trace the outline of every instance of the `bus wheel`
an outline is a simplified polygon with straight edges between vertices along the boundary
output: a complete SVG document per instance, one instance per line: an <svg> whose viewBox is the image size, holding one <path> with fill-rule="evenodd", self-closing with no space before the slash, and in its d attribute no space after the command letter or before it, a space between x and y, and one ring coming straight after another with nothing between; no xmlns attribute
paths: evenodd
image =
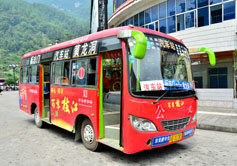
<svg viewBox="0 0 237 166"><path fill-rule="evenodd" d="M82 141L85 147L90 150L93 151L94 151L98 150L99 146L99 144L96 140L94 129L92 124L90 120L89 119L85 119L82 124L81 129L81 133Z"/></svg>
<svg viewBox="0 0 237 166"><path fill-rule="evenodd" d="M37 127L42 128L44 124L44 123L40 118L39 112L37 106L34 111L34 120Z"/></svg>

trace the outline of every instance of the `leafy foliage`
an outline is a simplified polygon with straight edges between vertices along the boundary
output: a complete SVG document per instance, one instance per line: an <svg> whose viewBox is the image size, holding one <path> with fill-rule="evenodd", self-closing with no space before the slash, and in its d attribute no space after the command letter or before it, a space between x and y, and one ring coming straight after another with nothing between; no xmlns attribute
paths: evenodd
<svg viewBox="0 0 237 166"><path fill-rule="evenodd" d="M31 4L22 0L0 0L0 77L12 77L12 69L9 68L9 64L15 63L19 64L22 55L28 52L42 48L47 46L51 43L55 43L56 38L61 42L68 40L87 34L89 30L84 23L80 23L75 19L54 8L41 4L35 3Z"/></svg>

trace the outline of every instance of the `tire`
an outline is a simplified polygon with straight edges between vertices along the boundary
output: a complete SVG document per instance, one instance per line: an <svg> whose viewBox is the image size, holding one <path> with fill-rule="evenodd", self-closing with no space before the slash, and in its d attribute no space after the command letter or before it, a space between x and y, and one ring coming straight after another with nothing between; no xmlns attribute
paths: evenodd
<svg viewBox="0 0 237 166"><path fill-rule="evenodd" d="M38 128L42 128L44 126L44 122L40 119L38 108L36 107L34 111L34 118L35 124Z"/></svg>
<svg viewBox="0 0 237 166"><path fill-rule="evenodd" d="M82 124L81 129L81 138L83 143L86 148L92 151L95 151L99 150L99 144L96 140L96 138L93 126L90 120L89 119L85 119Z"/></svg>

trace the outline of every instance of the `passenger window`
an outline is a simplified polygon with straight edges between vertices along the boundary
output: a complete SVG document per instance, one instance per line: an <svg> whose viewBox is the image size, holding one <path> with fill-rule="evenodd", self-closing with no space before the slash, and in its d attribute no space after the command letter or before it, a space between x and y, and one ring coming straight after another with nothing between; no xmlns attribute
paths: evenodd
<svg viewBox="0 0 237 166"><path fill-rule="evenodd" d="M21 83L26 84L28 83L28 67L26 66L24 67L22 67L21 70Z"/></svg>
<svg viewBox="0 0 237 166"><path fill-rule="evenodd" d="M40 68L39 65L32 65L34 66L30 66L29 71L29 83L33 83L34 84L39 82L39 72Z"/></svg>
<svg viewBox="0 0 237 166"><path fill-rule="evenodd" d="M70 67L70 61L65 61L67 62L57 62L53 63L53 67L51 68L53 68L52 77L52 81L54 84L69 85L69 81Z"/></svg>
<svg viewBox="0 0 237 166"><path fill-rule="evenodd" d="M96 58L91 58L87 59L83 59L73 60L72 63L72 84L77 85L96 85Z"/></svg>

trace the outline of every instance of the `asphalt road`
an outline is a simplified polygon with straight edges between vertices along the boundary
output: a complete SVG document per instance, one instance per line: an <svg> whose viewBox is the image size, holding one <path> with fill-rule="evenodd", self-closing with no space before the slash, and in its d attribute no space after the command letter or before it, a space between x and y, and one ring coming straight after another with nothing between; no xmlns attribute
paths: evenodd
<svg viewBox="0 0 237 166"><path fill-rule="evenodd" d="M127 155L106 146L99 152L92 152L84 148L83 144L74 142L74 135L55 126L49 126L44 129L39 129L34 125L33 116L30 116L19 110L17 92L6 92L2 95L0 95L0 165L3 166L11 165L24 166L32 165L36 166L40 165L51 166L86 165L99 165L103 166L128 165L161 165L174 166L178 165L187 166L193 165L202 166L202 165L207 166L209 165L214 166L221 165L234 166L237 162L237 134L204 130L196 130L194 137L179 143L169 146L148 151L144 151L133 155Z"/></svg>

